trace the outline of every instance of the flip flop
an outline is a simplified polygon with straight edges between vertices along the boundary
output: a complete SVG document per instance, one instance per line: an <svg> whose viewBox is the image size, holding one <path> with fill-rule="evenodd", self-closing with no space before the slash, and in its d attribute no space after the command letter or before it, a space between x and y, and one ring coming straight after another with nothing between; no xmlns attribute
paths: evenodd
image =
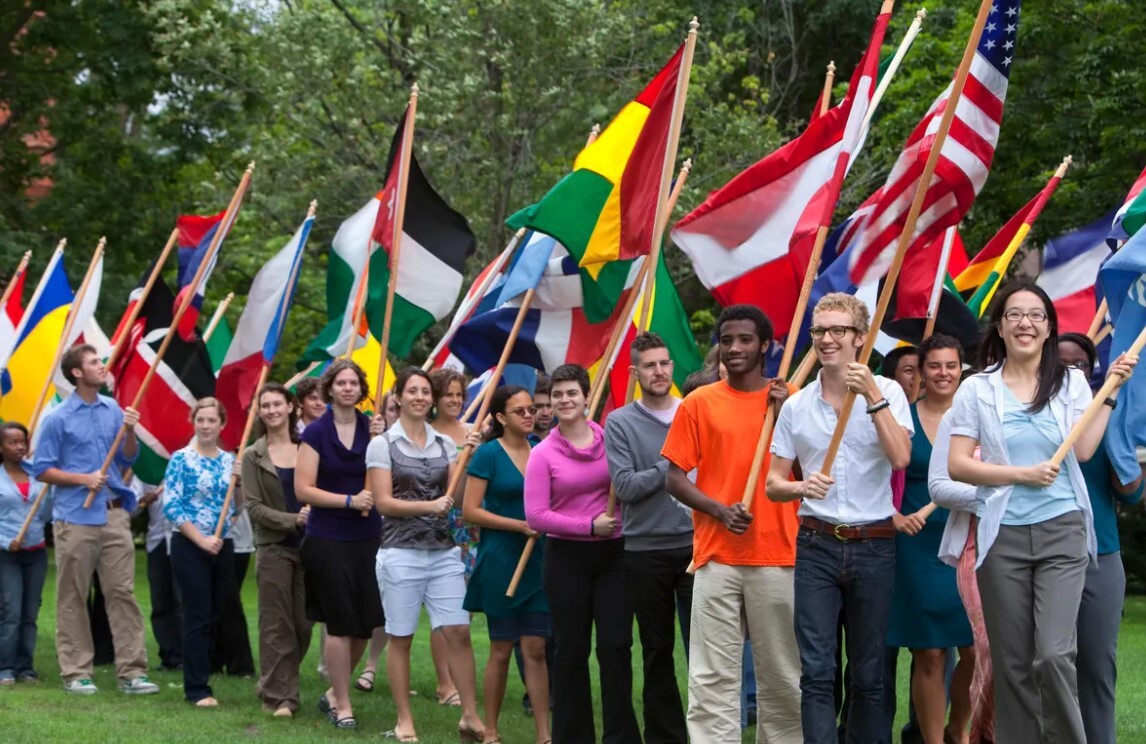
<svg viewBox="0 0 1146 744"><path fill-rule="evenodd" d="M359 676L355 684L355 689L363 692L370 693L374 691L375 687L376 671L367 669L363 671Z"/></svg>
<svg viewBox="0 0 1146 744"><path fill-rule="evenodd" d="M342 718L338 718L335 716L331 716L331 722L334 727L338 729L357 730L358 726L356 719L352 716L347 716Z"/></svg>
<svg viewBox="0 0 1146 744"><path fill-rule="evenodd" d="M460 693L456 691L447 696L444 696L440 693L435 693L438 705L449 707L461 707Z"/></svg>
<svg viewBox="0 0 1146 744"><path fill-rule="evenodd" d="M394 729L383 733L384 738L393 739L404 744L416 744L420 741L415 734L400 734Z"/></svg>

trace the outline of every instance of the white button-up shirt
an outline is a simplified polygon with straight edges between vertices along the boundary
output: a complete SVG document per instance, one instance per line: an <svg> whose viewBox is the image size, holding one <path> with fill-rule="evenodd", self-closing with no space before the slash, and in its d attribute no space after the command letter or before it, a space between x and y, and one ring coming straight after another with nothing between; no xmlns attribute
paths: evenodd
<svg viewBox="0 0 1146 744"><path fill-rule="evenodd" d="M823 500L804 500L799 509L799 515L814 517L833 524L858 525L886 520L895 513L891 488L892 466L880 443L872 416L866 412L864 398L859 398L852 409L831 474L835 481ZM772 438L771 453L787 459L798 460L805 475L820 470L838 420L835 410L823 397L820 377L815 382L791 396L781 409ZM889 411L910 436L914 433L909 406L902 388L892 379L876 376L876 384L890 405Z"/></svg>

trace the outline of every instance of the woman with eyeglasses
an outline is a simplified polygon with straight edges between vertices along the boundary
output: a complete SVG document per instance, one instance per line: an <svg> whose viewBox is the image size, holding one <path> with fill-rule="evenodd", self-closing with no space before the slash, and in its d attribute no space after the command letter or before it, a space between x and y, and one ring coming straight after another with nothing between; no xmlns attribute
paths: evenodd
<svg viewBox="0 0 1146 744"><path fill-rule="evenodd" d="M1091 503L1079 463L1090 460L1101 445L1115 400L1111 399L1083 432L1060 466L1050 461L1091 402L1092 394L1083 371L1067 368L1059 354L1056 310L1044 290L1030 281L1016 281L999 290L990 312L990 324L980 350L981 373L968 379L956 395L951 411L952 433L948 463L951 478L978 486L977 576L993 662L997 716L996 735L1001 742L1053 741L1085 743L1087 739L1080 710L1076 676L1077 624L1089 560L1097 551ZM1108 370L1120 386L1130 377L1138 357L1122 354ZM974 458L976 445L981 448L981 461Z"/></svg>
<svg viewBox="0 0 1146 744"><path fill-rule="evenodd" d="M548 674L546 664L546 643L551 634L549 607L542 585L542 543L535 545L513 598L505 595L529 537L539 537L525 520L524 496L524 475L533 444L530 439L537 410L527 390L515 385L505 385L494 391L490 409L492 422L483 444L476 449L467 471L469 476L463 506L463 518L481 528L477 562L468 586L464 606L467 611L486 613L490 645L490 653L483 679L486 742L498 742L498 721L515 644L520 641L524 662L524 678L530 698L540 711L548 710ZM548 715L534 716L538 744L550 741Z"/></svg>
<svg viewBox="0 0 1146 744"><path fill-rule="evenodd" d="M626 602L624 552L620 503L613 517L606 514L610 483L602 427L587 418L588 372L578 365L560 365L550 377L550 392L557 424L548 437L532 451L525 470L525 517L530 528L548 536L543 564L542 583L551 606L556 653L553 676L553 729L556 742L597 742L589 670L589 656L595 629L596 655L600 669L603 742L619 744L642 741L632 706L632 622ZM543 710L534 700L534 709L541 715Z"/></svg>
<svg viewBox="0 0 1146 744"><path fill-rule="evenodd" d="M1116 740L1115 711L1115 685L1117 674L1117 642L1126 588L1126 577L1121 555L1116 510L1119 503L1129 506L1139 504L1143 495L1143 479L1141 470L1132 482L1123 484L1115 472L1103 444L1090 460L1080 465L1088 490L1097 545L1097 557L1088 564L1077 626L1079 648L1077 667L1079 700L1087 744L1113 744ZM1097 350L1090 338L1077 332L1059 335L1058 346L1060 358L1069 367L1078 369L1090 380L1097 358Z"/></svg>

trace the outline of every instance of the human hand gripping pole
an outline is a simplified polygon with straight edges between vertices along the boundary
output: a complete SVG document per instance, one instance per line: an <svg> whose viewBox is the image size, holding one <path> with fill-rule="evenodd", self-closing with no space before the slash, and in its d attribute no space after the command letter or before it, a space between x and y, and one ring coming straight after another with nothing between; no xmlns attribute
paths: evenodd
<svg viewBox="0 0 1146 744"><path fill-rule="evenodd" d="M158 367L177 333L179 324L187 311L195 295L194 290L185 293L174 315L171 323L156 353L155 359L146 373L131 405L132 408L139 408ZM231 224L250 182L255 165L252 161L244 173L220 224ZM197 272L189 284L193 287L198 287L206 271L213 263L224 235L224 230L217 230L204 258L200 263ZM129 428L125 423L118 432L101 466L100 473L106 476L112 464L115 454L121 446ZM82 506L86 509L91 507L99 489L90 489Z"/></svg>

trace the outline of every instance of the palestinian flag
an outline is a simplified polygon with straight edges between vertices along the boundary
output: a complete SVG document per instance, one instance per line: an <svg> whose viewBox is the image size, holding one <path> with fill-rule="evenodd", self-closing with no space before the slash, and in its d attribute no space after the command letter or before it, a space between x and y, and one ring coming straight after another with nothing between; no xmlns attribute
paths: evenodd
<svg viewBox="0 0 1146 744"><path fill-rule="evenodd" d="M625 105L604 131L577 155L573 171L559 182L538 202L511 216L507 223L514 229L528 227L555 237L594 279L602 267L619 259L633 259L649 252L676 88L684 49L683 45L634 100Z"/></svg>
<svg viewBox="0 0 1146 744"><path fill-rule="evenodd" d="M388 351L399 358L409 357L416 337L451 313L462 288L465 260L475 252L476 241L464 216L453 210L432 187L411 152L396 290ZM328 265L327 292L328 325L310 345L302 358L303 363L342 356L348 347L351 332L363 333L365 329L351 329L355 298L365 291L365 317L372 337L380 339L384 321L394 214L398 199L398 165L406 123L396 130L388 159L386 184L366 205L341 225L334 239Z"/></svg>
<svg viewBox="0 0 1146 744"><path fill-rule="evenodd" d="M144 483L161 483L172 452L185 446L193 439L194 432L189 416L191 405L200 398L215 395L215 377L207 350L200 338L185 342L176 334L148 388L147 393L140 406L141 420L136 430L141 446L141 452L133 470ZM131 404L148 369L154 365L157 351L173 319L172 308L176 297L160 277L143 305L139 317L129 332L127 350L113 371L115 382L114 396L122 407Z"/></svg>

